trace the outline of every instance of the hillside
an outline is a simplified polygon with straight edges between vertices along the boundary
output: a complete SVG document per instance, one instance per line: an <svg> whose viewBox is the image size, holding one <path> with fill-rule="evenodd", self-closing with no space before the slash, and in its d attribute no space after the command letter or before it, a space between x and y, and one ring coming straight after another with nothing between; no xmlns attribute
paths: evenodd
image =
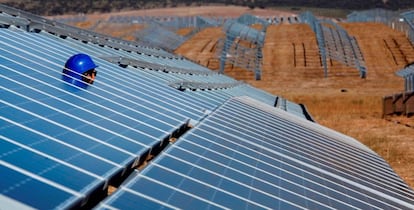
<svg viewBox="0 0 414 210"><path fill-rule="evenodd" d="M48 0L1 0L0 2L13 7L39 15L52 15L75 14L83 13L90 14L98 12L114 12L130 10L161 8L174 8L180 6L192 6L223 5L230 5L243 6L251 8L265 8L269 9L273 7L292 7L293 11L301 7L327 8L331 8L349 10L360 10L376 8L384 8L394 10L402 10L414 7L414 1L410 0L392 0L388 1L378 0L352 1L330 0L298 0L294 1L286 0L279 0L275 1L261 0L253 1L237 0L183 1L164 1L160 0L152 1L143 0L139 1L123 0L102 0L86 1L76 0L70 1Z"/></svg>

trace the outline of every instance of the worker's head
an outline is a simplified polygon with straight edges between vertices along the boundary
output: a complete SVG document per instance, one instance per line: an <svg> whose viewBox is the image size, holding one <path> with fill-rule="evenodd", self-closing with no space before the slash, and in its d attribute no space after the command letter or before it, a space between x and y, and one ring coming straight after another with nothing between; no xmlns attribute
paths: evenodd
<svg viewBox="0 0 414 210"><path fill-rule="evenodd" d="M86 87L89 84L93 84L97 72L94 68L99 67L92 61L91 57L85 54L76 54L72 56L67 60L65 64L65 68L63 70L63 79L66 81L71 83L82 87Z"/></svg>

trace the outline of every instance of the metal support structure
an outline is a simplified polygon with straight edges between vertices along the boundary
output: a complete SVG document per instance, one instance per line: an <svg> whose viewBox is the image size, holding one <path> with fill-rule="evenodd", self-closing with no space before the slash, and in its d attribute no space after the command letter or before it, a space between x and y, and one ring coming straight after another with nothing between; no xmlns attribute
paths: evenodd
<svg viewBox="0 0 414 210"><path fill-rule="evenodd" d="M359 47L356 39L348 34L343 28L331 20L319 20L309 12L301 13L301 20L310 25L316 35L321 57L322 62L324 70L324 76L327 77L328 76L327 69L327 60L328 56L331 59L336 60L348 66L357 68L360 73L361 78L366 78L366 69L364 59Z"/></svg>
<svg viewBox="0 0 414 210"><path fill-rule="evenodd" d="M400 14L396 11L392 11L383 9L372 9L363 11L353 12L347 16L347 22L377 22L385 24L394 29L404 32L408 37L414 45L414 10L401 13Z"/></svg>
<svg viewBox="0 0 414 210"><path fill-rule="evenodd" d="M224 70L226 62L230 63L234 65L254 72L256 81L261 79L261 65L263 56L262 54L262 50L264 43L265 36L265 32L256 30L248 26L232 20L228 20L224 26L224 30L226 34L226 38L219 41L218 49L220 60L220 67L219 72L224 74Z"/></svg>
<svg viewBox="0 0 414 210"><path fill-rule="evenodd" d="M261 80L261 62L255 62L255 79L257 80ZM258 60L260 60L261 61L263 57L262 48L260 45L258 48L257 46L257 56Z"/></svg>
<svg viewBox="0 0 414 210"><path fill-rule="evenodd" d="M397 75L404 78L404 84L405 92L413 92L414 90L414 64L412 64L405 67L405 68L400 70L396 72L396 76Z"/></svg>
<svg viewBox="0 0 414 210"><path fill-rule="evenodd" d="M335 54L331 54L331 51L328 52L329 57L334 59L348 66L357 68L359 70L361 79L366 77L366 69L364 59L356 39L348 34L345 29L340 26L331 20L324 20L320 22L324 32L328 28L330 31L331 36L325 36L325 47L330 48L333 43L335 46L335 51L332 52ZM323 25L327 23L327 26Z"/></svg>
<svg viewBox="0 0 414 210"><path fill-rule="evenodd" d="M319 50L322 64L324 71L324 77L328 77L327 60L327 56L325 46L325 40L324 35L321 28L321 25L318 19L310 12L305 12L300 14L300 18L303 22L309 24L312 29L316 35Z"/></svg>
<svg viewBox="0 0 414 210"><path fill-rule="evenodd" d="M414 45L414 10L411 11L403 13L401 13L402 20L408 25L408 36L412 44L413 43Z"/></svg>
<svg viewBox="0 0 414 210"><path fill-rule="evenodd" d="M167 51L172 52L180 46L184 42L198 32L203 28L210 27L214 27L220 25L216 21L206 18L198 16L175 17L171 16L161 17L152 17L142 18L147 27L143 29L136 32L136 37L138 42L147 44L153 47L157 47L163 49ZM182 28L194 28L190 33L185 36L178 35L175 31Z"/></svg>
<svg viewBox="0 0 414 210"><path fill-rule="evenodd" d="M154 25L150 25L144 29L140 30L136 33L136 37L139 42L146 43L151 46L154 47L160 48L169 52L173 51L177 48L184 42L186 41L186 38L175 33L175 32L171 31L166 28L160 26Z"/></svg>
<svg viewBox="0 0 414 210"><path fill-rule="evenodd" d="M352 37L350 40L352 48L351 46L351 48L355 57L355 64L358 69L360 73L360 77L362 78L366 78L366 74L367 72L363 56L356 39L354 38L356 37Z"/></svg>
<svg viewBox="0 0 414 210"><path fill-rule="evenodd" d="M195 22L195 27L197 27L199 29L209 27L216 27L220 25L221 25L218 21L213 19L200 16L197 16Z"/></svg>
<svg viewBox="0 0 414 210"><path fill-rule="evenodd" d="M234 42L235 38L235 37L227 35L224 41L223 47L221 51L220 60L220 66L219 73L224 74L224 70L226 61L229 56L232 56L228 54L228 52Z"/></svg>
<svg viewBox="0 0 414 210"><path fill-rule="evenodd" d="M347 17L346 21L349 22L378 22L386 24L391 20L395 19L398 15L398 13L393 11L377 8L376 9L364 10L365 11L352 12L351 14L347 15Z"/></svg>
<svg viewBox="0 0 414 210"><path fill-rule="evenodd" d="M238 22L245 25L249 25L258 24L262 25L262 32L266 32L268 25L269 27L269 22L260 18L254 16L249 14L245 14L241 16L237 19L237 23Z"/></svg>

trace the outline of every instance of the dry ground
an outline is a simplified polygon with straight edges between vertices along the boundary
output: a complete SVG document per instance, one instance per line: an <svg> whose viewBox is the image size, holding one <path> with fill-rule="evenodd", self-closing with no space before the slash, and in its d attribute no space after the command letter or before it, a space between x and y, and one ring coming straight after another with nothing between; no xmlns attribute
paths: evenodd
<svg viewBox="0 0 414 210"><path fill-rule="evenodd" d="M252 85L292 101L305 104L311 114L318 123L355 138L363 143L381 155L402 178L414 188L414 118L398 117L394 116L382 119L382 97L391 94L402 91L404 87L404 82L402 78L396 76L395 72L402 68L406 63L414 61L414 48L403 34L392 29L382 24L370 23L342 23L341 25L352 35L356 37L365 58L368 72L366 79L361 79L356 69L350 68L334 61L329 62L328 77L324 78L323 70L319 58L315 35L311 29L305 24L291 24L273 25L268 28L265 41L262 80L256 82L252 73L242 69L229 66L225 69L225 74L247 82ZM176 50L177 53L215 70L219 69L215 50L216 42L223 35L222 28L207 28L197 34ZM285 12L257 10L237 7L200 7L163 10L134 11L122 13L129 15L209 15L238 16L245 13L285 16L293 15ZM116 35L110 26L106 25L98 27L100 32ZM109 18L108 14L91 16L90 20ZM116 32L126 36L118 27Z"/></svg>

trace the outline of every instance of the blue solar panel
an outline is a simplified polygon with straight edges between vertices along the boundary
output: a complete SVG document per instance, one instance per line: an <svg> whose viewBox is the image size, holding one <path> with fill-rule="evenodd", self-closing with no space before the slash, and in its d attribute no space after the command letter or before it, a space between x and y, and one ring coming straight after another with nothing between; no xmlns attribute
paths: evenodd
<svg viewBox="0 0 414 210"><path fill-rule="evenodd" d="M19 168L24 170L28 173L39 175L51 182L64 186L74 192L78 192L87 194L87 191L95 190L93 188L101 188L101 191L106 183L104 179L88 171L81 169L61 160L54 158L10 139L2 138L0 152L2 154L2 159L3 163L12 164L14 168Z"/></svg>
<svg viewBox="0 0 414 210"><path fill-rule="evenodd" d="M58 136L62 139L69 135L68 139L73 139L74 134L82 135L95 142L97 149L105 144L110 147L114 148L130 155L134 154L139 151L144 151L149 149L149 145L136 141L125 135L120 134L128 129L125 128L116 133L116 129L109 130L99 125L100 121L93 118L91 114L86 112L84 114L80 109L75 113L71 113L70 109L66 110L59 106L53 107L41 101L51 98L46 96L41 93L33 91L29 88L24 88L16 84L9 80L1 79L3 86L1 93L4 106L1 110L2 116L6 117L18 123L25 124L33 129L47 133L52 136ZM156 142L147 137L146 143L152 143ZM15 115L16 111L18 113L24 112L28 115ZM18 77L20 82L25 82L22 77ZM6 88L15 86L13 89ZM75 116L82 114L84 116Z"/></svg>
<svg viewBox="0 0 414 210"><path fill-rule="evenodd" d="M0 171L3 180L0 184L0 188L2 189L1 195L13 199L13 204L17 201L25 201L25 204L33 208L43 209L62 208L67 208L72 207L81 202L78 196L76 196L71 193L53 186L41 179L34 177L33 174L23 172L9 165L7 165L2 162L0 165ZM36 189L36 193L34 193L34 189Z"/></svg>
<svg viewBox="0 0 414 210"><path fill-rule="evenodd" d="M120 56L143 62L203 72L211 70L165 51L153 48L125 46L124 50L112 48L121 44L98 45L68 37L64 39L48 33L46 27L37 33L31 33L12 27L0 29L0 172L2 179L0 183L0 207L12 208L63 209L90 208L101 200L108 190L108 185L123 181L133 169L163 149L168 148L141 172L134 172L115 193L99 204L98 209L177 208L195 209L214 208L277 208L281 209L302 208L318 209L331 208L345 209L350 208L413 208L413 192L389 167L382 159L357 141L292 115L304 118L302 106L286 101L283 112L273 107L278 97L244 84L210 90L180 91L168 85L178 81L225 84L237 82L223 75L213 74L206 75L164 72L142 67L122 67L107 61L106 56ZM72 55L81 52L89 54L98 65L98 74L94 84L85 89L62 81L62 68L66 60ZM169 141L191 128L192 129L174 143ZM82 33L89 40L96 35ZM242 35L249 36L250 31L242 30ZM37 20L36 25L46 21ZM249 96L240 99L234 96Z"/></svg>
<svg viewBox="0 0 414 210"><path fill-rule="evenodd" d="M0 87L0 112L1 116L0 123L2 151L1 166L11 169L4 173L6 177L15 173L31 179L38 178L40 182L24 182L8 179L4 184L17 185L9 192L7 187L0 193L23 204L40 209L79 207L88 201L88 197L104 193L108 183L116 180L131 168L144 161L149 154L168 144L169 138L186 127L190 120L198 121L205 116L204 107L194 107L178 91L165 84L155 83L144 77L142 73L119 67L96 58L93 59L98 62L99 78L92 87L84 89L65 83L61 78L61 73L64 62L76 50L60 41L42 34L34 34L1 29L0 34ZM33 196L29 197L21 193L21 189L33 189L31 183L37 184L40 190L45 190L45 194L56 192L56 199L48 205L41 204L48 199ZM30 164L35 160L37 164Z"/></svg>
<svg viewBox="0 0 414 210"><path fill-rule="evenodd" d="M125 199L114 199L112 203L111 201L111 206L103 205L102 204L102 208L106 208L111 209L109 208L124 209L129 209L133 206L139 203L139 208L142 209L174 209L174 208L166 203L165 204L165 205L161 207L158 202L155 201L151 198L139 193L139 192L130 190L132 191L124 191L120 193L120 197L122 197ZM188 198L191 199L190 195ZM198 207L201 205L197 205Z"/></svg>
<svg viewBox="0 0 414 210"><path fill-rule="evenodd" d="M229 208L233 209L256 208L285 209L297 208L316 209L343 209L356 208L367 209L412 208L414 203L413 197L414 193L392 170L384 160L355 140L284 112L275 110L270 107L248 98L234 98L225 103L202 122L183 136L140 173L134 174L130 180L97 208L117 207L117 203L131 199L144 199L157 202L159 206L165 206L177 208ZM126 191L131 193L128 198L123 196ZM139 207L131 204L130 208Z"/></svg>
<svg viewBox="0 0 414 210"><path fill-rule="evenodd" d="M159 93L163 93L162 90L161 90L154 85L153 85L149 87L150 83L148 81L144 83L140 81L139 80L140 84L131 85L131 87L126 87L122 86L118 83L112 85L119 87L120 88L125 88L128 93L123 92L124 96L125 94L129 96L132 95L136 97L138 96L142 98L145 97L144 99L148 99L149 98L154 100L158 99L160 103L162 103L160 106L157 102L155 105L159 105L157 106L165 109L163 105L168 106L166 107L171 107L171 103L167 103L160 100L156 97L153 96L154 91L158 91L154 93L156 93L161 92ZM137 92L137 94L131 94L130 91L136 91L138 90L134 88L142 88L142 91L146 91L144 92ZM161 95L160 94L161 99L165 98L171 100L172 102L172 98L167 98L164 96L165 94ZM120 91L118 90L114 90L114 88L105 86L105 88L111 88L111 91ZM190 116L195 118L199 118L201 116L194 116L194 114ZM100 86L100 85L98 80L96 86ZM173 92L169 89L167 93L171 93ZM142 103L142 101L138 101L141 103L137 103L138 105ZM187 112L189 111L185 110L181 112ZM106 78L102 78L99 80L103 80ZM111 84L109 80L107 84ZM141 80L143 79L141 78L136 78ZM101 74L106 74L102 72ZM146 93L145 96L143 93ZM122 77L119 79L123 79ZM178 95L177 93L174 94ZM114 95L118 96L117 94ZM151 88L153 89L148 89ZM117 93L119 92L114 92Z"/></svg>

